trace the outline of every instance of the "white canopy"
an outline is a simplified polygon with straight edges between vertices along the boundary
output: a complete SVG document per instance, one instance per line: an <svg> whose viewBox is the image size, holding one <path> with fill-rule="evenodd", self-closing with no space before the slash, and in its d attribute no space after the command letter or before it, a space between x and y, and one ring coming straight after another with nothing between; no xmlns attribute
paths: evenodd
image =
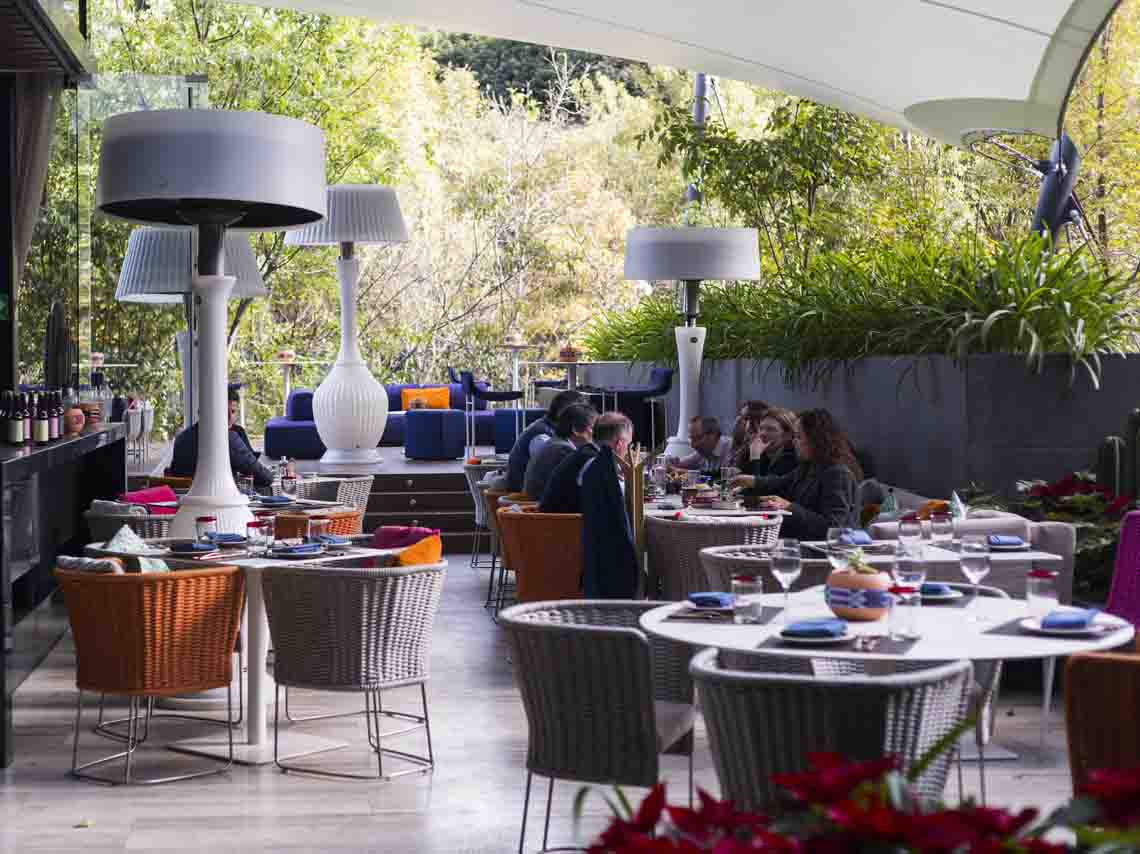
<svg viewBox="0 0 1140 854"><path fill-rule="evenodd" d="M805 97L902 128L914 129L955 145L967 144L982 131L1001 130L1056 136L1071 85L1089 47L1120 0L696 0L340 0L260 0L267 5L386 20L575 49L698 71L759 84Z"/></svg>

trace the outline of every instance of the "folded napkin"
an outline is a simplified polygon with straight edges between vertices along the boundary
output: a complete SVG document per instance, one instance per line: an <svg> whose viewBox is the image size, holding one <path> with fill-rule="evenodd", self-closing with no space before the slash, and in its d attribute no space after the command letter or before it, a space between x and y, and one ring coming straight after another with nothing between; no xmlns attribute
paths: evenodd
<svg viewBox="0 0 1140 854"><path fill-rule="evenodd" d="M263 496L255 498L256 503L269 506L278 505L283 505L291 503L296 499L292 496L280 495Z"/></svg>
<svg viewBox="0 0 1140 854"><path fill-rule="evenodd" d="M791 637L816 638L840 637L846 633L848 625L845 620L824 617L800 620L792 623L783 629L782 634Z"/></svg>
<svg viewBox="0 0 1140 854"><path fill-rule="evenodd" d="M317 537L316 541L321 544L330 545L345 545L351 542L348 538L339 535L331 534L322 534Z"/></svg>
<svg viewBox="0 0 1140 854"><path fill-rule="evenodd" d="M119 496L121 501L133 504L144 505L152 515L173 515L176 511L174 507L154 506L154 502L164 502L177 501L177 495L169 485L162 485L144 489L126 492Z"/></svg>
<svg viewBox="0 0 1140 854"><path fill-rule="evenodd" d="M207 534L208 539L215 543L223 544L233 544L246 542L246 537L240 534L231 532L212 532Z"/></svg>
<svg viewBox="0 0 1140 854"><path fill-rule="evenodd" d="M321 543L304 543L306 544L277 546L273 548L272 553L278 555L296 555L319 554L322 548Z"/></svg>
<svg viewBox="0 0 1140 854"><path fill-rule="evenodd" d="M735 599L733 594L721 592L699 592L688 595L688 601L696 607L707 608L728 608L733 606Z"/></svg>
<svg viewBox="0 0 1140 854"><path fill-rule="evenodd" d="M857 546L868 545L872 544L872 539L866 531L859 529L851 529L849 528L844 530L840 537L840 542L847 545L853 545Z"/></svg>
<svg viewBox="0 0 1140 854"><path fill-rule="evenodd" d="M214 552L215 548L214 544L191 541L184 541L171 543L169 548L172 553L186 553L193 554Z"/></svg>
<svg viewBox="0 0 1140 854"><path fill-rule="evenodd" d="M1072 609L1054 610L1041 619L1041 628L1052 629L1078 629L1089 628L1099 611L1098 609L1090 608L1088 609Z"/></svg>
<svg viewBox="0 0 1140 854"><path fill-rule="evenodd" d="M943 596L953 593L953 588L946 584L935 582L926 582L921 585L920 591L920 595L925 596Z"/></svg>
<svg viewBox="0 0 1140 854"><path fill-rule="evenodd" d="M1024 541L1021 537L1014 535L989 534L988 538L989 546L1003 547L1020 546L1024 545Z"/></svg>

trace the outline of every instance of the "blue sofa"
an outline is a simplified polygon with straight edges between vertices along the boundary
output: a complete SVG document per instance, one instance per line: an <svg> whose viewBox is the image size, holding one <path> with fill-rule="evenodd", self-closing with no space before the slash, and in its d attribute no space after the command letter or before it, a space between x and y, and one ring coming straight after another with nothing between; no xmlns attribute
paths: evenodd
<svg viewBox="0 0 1140 854"><path fill-rule="evenodd" d="M291 392L286 405L286 415L272 417L265 426L264 454L269 458L319 459L326 450L317 431L312 410L313 391L296 390ZM438 387L444 384L392 384L385 386L389 402L389 413L380 446L404 446L406 434L405 425L406 413L401 410L401 389ZM476 401L475 423L476 429L476 445L493 445L495 441L494 412L486 408L485 401ZM448 384L450 409L463 411L465 407L465 396L460 384Z"/></svg>

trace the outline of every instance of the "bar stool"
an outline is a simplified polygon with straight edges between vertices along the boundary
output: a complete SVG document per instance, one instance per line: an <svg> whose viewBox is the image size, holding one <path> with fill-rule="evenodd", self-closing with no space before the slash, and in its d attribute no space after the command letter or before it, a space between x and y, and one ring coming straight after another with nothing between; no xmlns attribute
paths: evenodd
<svg viewBox="0 0 1140 854"><path fill-rule="evenodd" d="M468 371L461 371L459 375L462 383L465 401L466 423L467 456L473 456L475 448L475 421L476 401L481 400L489 404L502 403L520 403L516 410L516 422L515 439L522 431L524 413L521 403L525 393L521 391L495 391L480 388L474 381L472 373Z"/></svg>
<svg viewBox="0 0 1140 854"><path fill-rule="evenodd" d="M603 409L605 409L605 395L612 395L614 399L613 409L620 410L619 397L628 401L650 404L649 411L651 440L650 447L656 450L655 418L651 402L665 397L670 390L674 373L672 368L655 367L650 372L648 385L642 386L608 386L601 389L603 396Z"/></svg>

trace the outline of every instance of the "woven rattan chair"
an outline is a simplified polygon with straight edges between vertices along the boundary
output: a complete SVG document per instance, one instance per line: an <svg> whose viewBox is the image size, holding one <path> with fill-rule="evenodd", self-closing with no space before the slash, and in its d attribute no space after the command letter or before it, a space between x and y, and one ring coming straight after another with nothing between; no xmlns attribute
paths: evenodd
<svg viewBox="0 0 1140 854"><path fill-rule="evenodd" d="M509 565L505 565L500 534L497 523L498 499L507 494L506 490L482 489L482 499L484 503L484 517L487 522L491 536L492 556L491 572L488 581L487 593L484 607L498 612L502 597Z"/></svg>
<svg viewBox="0 0 1140 854"><path fill-rule="evenodd" d="M1068 754L1074 794L1087 782L1089 771L1093 769L1130 769L1140 765L1140 729L1136 725L1136 711L1140 706L1140 656L1132 652L1110 652L1106 653L1082 653L1071 656L1066 664L1064 684Z"/></svg>
<svg viewBox="0 0 1140 854"><path fill-rule="evenodd" d="M806 756L814 751L832 751L860 761L892 754L899 757L905 770L966 718L971 664L963 660L921 670L881 677L855 676L829 679L800 675L732 670L721 667L716 649L703 651L693 658L690 671L696 684L722 794L740 809L763 809L776 798L771 775L805 770ZM934 760L915 783L918 797L931 802L941 798L951 757L945 753Z"/></svg>
<svg viewBox="0 0 1140 854"><path fill-rule="evenodd" d="M530 507L521 512L500 508L497 515L505 552L508 547L511 558L510 566L516 573L516 600L521 603L549 600L580 598L582 568L582 514L560 514L540 513Z"/></svg>
<svg viewBox="0 0 1140 854"><path fill-rule="evenodd" d="M232 718L232 659L244 598L244 574L233 566L162 573L111 575L55 570L67 607L76 650L78 690L71 774L75 777L109 783L152 784L192 778L229 770L233 757L231 727L229 758L222 766L161 778L139 778L133 774L134 756L150 725L146 712L151 699L186 694L224 686L227 690L227 719ZM83 693L87 691L129 697L125 750L80 765L78 759ZM91 773L87 769L124 759L122 779Z"/></svg>
<svg viewBox="0 0 1140 854"><path fill-rule="evenodd" d="M486 488L481 479L489 473L501 469L502 465L498 463L465 463L463 468L467 483L474 505L475 534L470 561L470 566L475 569L491 566L494 559L494 550L491 544L488 548L491 557L487 560L481 560L482 549L481 545L484 536L491 537L486 516L486 506L481 492Z"/></svg>
<svg viewBox="0 0 1140 854"><path fill-rule="evenodd" d="M434 769L426 691L432 626L439 601L447 563L443 561L433 565L368 569L342 569L316 565L280 567L262 576L266 607L274 650L274 675L277 685L274 713L274 761L283 770L359 779L385 779ZM377 761L377 775L356 774L285 763L277 753L281 687L362 693L369 744ZM381 691L412 685L420 687L422 715L384 709ZM421 728L425 731L427 753L426 757L382 745L382 739ZM413 764L412 768L385 773L383 761L387 755ZM383 719L396 719L412 725L382 733L380 726Z"/></svg>
<svg viewBox="0 0 1140 854"><path fill-rule="evenodd" d="M734 574L762 575L765 593L782 592L782 588L772 574L770 561L771 545L728 545L701 548L699 558L705 573L705 580L708 590L727 592L731 590L731 579ZM789 588L793 591L804 590L824 583L830 571L830 565L823 561L819 567L805 565L799 577Z"/></svg>
<svg viewBox="0 0 1140 854"><path fill-rule="evenodd" d="M112 539L124 524L144 539L169 537L170 525L174 515L128 515L95 513L89 509L83 515L91 534L92 540L96 542L106 542Z"/></svg>
<svg viewBox="0 0 1140 854"><path fill-rule="evenodd" d="M671 601L684 599L691 593L707 589L708 581L699 556L701 549L709 546L726 545L763 545L775 542L783 516L776 515L770 518L754 517L711 517L702 521L678 520L650 516L645 519L645 531L650 573L648 595Z"/></svg>
<svg viewBox="0 0 1140 854"><path fill-rule="evenodd" d="M166 485L176 490L190 490L193 478L168 475L162 476L147 476L145 479L147 487Z"/></svg>
<svg viewBox="0 0 1140 854"><path fill-rule="evenodd" d="M649 787L659 781L659 752L671 751L689 755L690 799L692 787L692 686L686 667L693 650L686 645L647 636L638 628L639 616L661 602L613 600L545 601L514 606L500 613L500 622L507 630L517 680L528 723L527 781L518 852L523 852L532 776L538 774L549 778L543 845L546 851L554 778L580 782Z"/></svg>
<svg viewBox="0 0 1140 854"><path fill-rule="evenodd" d="M363 511L358 509L352 510L332 510L309 515L305 514L281 513L275 515L275 538L279 540L304 537L307 530L309 521L315 514L329 519L328 533L346 536L361 534Z"/></svg>
<svg viewBox="0 0 1140 854"><path fill-rule="evenodd" d="M322 477L297 480L297 490L296 497L324 501L335 501L342 505L366 511L374 479L371 475L352 477ZM279 494L279 482L274 489L275 494Z"/></svg>

